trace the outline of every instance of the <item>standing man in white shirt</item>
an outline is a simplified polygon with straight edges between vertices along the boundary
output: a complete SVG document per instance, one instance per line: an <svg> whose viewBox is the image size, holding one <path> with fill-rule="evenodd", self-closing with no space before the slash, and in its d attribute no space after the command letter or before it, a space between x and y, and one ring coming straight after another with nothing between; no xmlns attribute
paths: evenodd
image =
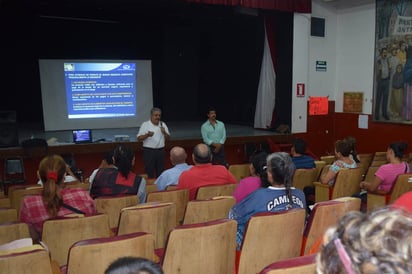
<svg viewBox="0 0 412 274"><path fill-rule="evenodd" d="M143 160L145 167L145 171L149 178L155 178L161 174L164 169L165 161L165 141L170 138L170 133L166 124L161 120L161 110L155 107L151 109L151 113L150 120L143 122L138 132L137 136L137 140L143 142Z"/></svg>

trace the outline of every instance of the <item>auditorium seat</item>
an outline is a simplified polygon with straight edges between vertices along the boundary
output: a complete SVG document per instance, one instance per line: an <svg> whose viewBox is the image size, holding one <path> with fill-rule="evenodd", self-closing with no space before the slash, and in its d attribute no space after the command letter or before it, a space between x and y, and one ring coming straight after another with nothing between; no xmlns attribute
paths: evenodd
<svg viewBox="0 0 412 274"><path fill-rule="evenodd" d="M264 268L259 274L316 274L316 254L310 254L312 255L301 256L293 258L281 260L273 263Z"/></svg>
<svg viewBox="0 0 412 274"><path fill-rule="evenodd" d="M9 198L7 197L4 197L0 198L0 208L7 208L11 207L11 203Z"/></svg>
<svg viewBox="0 0 412 274"><path fill-rule="evenodd" d="M315 167L316 171L313 179L313 182L318 181L321 173L323 169L326 164L326 162L324 161L319 160L315 160Z"/></svg>
<svg viewBox="0 0 412 274"><path fill-rule="evenodd" d="M314 178L315 178L317 170L314 168L312 169L296 169L292 179L292 186L296 188L302 190L306 187L309 186L309 187L313 187Z"/></svg>
<svg viewBox="0 0 412 274"><path fill-rule="evenodd" d="M301 248L306 213L306 209L290 209L292 210L277 212L264 212L253 215L249 221L246 228L242 245L237 255L237 274L243 274L258 273L266 266L276 261L299 256Z"/></svg>
<svg viewBox="0 0 412 274"><path fill-rule="evenodd" d="M118 229L118 235L128 234L134 232L144 232L154 234L155 242L155 248L164 248L167 236L172 229L176 226L176 204L169 202L154 202L141 204L131 207L123 208L121 211Z"/></svg>
<svg viewBox="0 0 412 274"><path fill-rule="evenodd" d="M336 159L335 155L323 155L325 156L320 156L320 160L324 161L327 165L330 164L332 164Z"/></svg>
<svg viewBox="0 0 412 274"><path fill-rule="evenodd" d="M236 189L237 185L238 184L225 184L223 185L211 185L199 187L196 194L196 200L204 200L212 198L218 196L232 196L235 189Z"/></svg>
<svg viewBox="0 0 412 274"><path fill-rule="evenodd" d="M8 254L4 254L0 255L0 273L15 274L52 274L52 266L50 260L49 254L44 248L39 245L35 245L22 249L10 250Z"/></svg>
<svg viewBox="0 0 412 274"><path fill-rule="evenodd" d="M67 257L70 246L76 242L82 240L103 237L108 237L112 235L109 226L109 219L107 214L99 214L97 215L74 218L58 218L45 221L43 227L42 240L46 245L50 251L51 259L57 262L59 266L65 265L67 262Z"/></svg>
<svg viewBox="0 0 412 274"><path fill-rule="evenodd" d="M18 220L17 214L17 210L14 208L0 208L0 224L1 224L9 222L13 222Z"/></svg>
<svg viewBox="0 0 412 274"><path fill-rule="evenodd" d="M412 191L412 183L409 181L412 177L412 173L408 173L406 174L402 174L398 175L396 180L390 192L387 193L382 191L377 190L373 192L368 191L367 196L367 210L370 211L376 208L385 206L391 204L398 198L403 194L409 191Z"/></svg>
<svg viewBox="0 0 412 274"><path fill-rule="evenodd" d="M146 184L146 196L147 198L147 194L153 192L158 191L157 189L157 185L152 183L153 184Z"/></svg>
<svg viewBox="0 0 412 274"><path fill-rule="evenodd" d="M106 238L98 238L78 241L71 246L69 252L67 266L62 269L67 268L67 274L76 274L103 273L112 262L121 257L142 257L150 260L154 260L154 238L152 234L142 232L138 232L125 235Z"/></svg>
<svg viewBox="0 0 412 274"><path fill-rule="evenodd" d="M38 185L29 185L24 188L20 189L16 189L12 192L10 197L11 207L15 208L17 210L17 214L19 215L22 202L25 196L30 195L37 195L42 193L43 187Z"/></svg>
<svg viewBox="0 0 412 274"><path fill-rule="evenodd" d="M176 204L176 225L180 225L183 220L186 207L187 204L189 200L189 193L188 189L177 189L175 190L156 191L147 194L147 202L171 202L175 204Z"/></svg>
<svg viewBox="0 0 412 274"><path fill-rule="evenodd" d="M376 171L379 169L379 166L369 166L364 177L363 181L372 182L374 179Z"/></svg>
<svg viewBox="0 0 412 274"><path fill-rule="evenodd" d="M229 172L235 177L237 182L246 177L250 176L250 172L249 168L250 164L246 164L235 164L229 165Z"/></svg>
<svg viewBox="0 0 412 274"><path fill-rule="evenodd" d="M163 256L161 261L164 273L170 274L193 273L233 274L235 262L236 238L236 230L237 224L235 220L223 219L199 224L184 225L179 226L172 230L169 234Z"/></svg>
<svg viewBox="0 0 412 274"><path fill-rule="evenodd" d="M94 200L95 201L96 209L97 213L107 214L109 218L109 224L111 229L117 228L119 221L120 213L122 209L128 207L136 205L139 203L139 199L137 195L123 195L119 196L105 196L99 197Z"/></svg>
<svg viewBox="0 0 412 274"><path fill-rule="evenodd" d="M351 196L356 193L360 193L360 183L362 179L362 168L354 168L350 169L344 168L339 170L335 177L335 183L331 186L328 184L323 184L319 182L314 182L315 188L315 201L318 202L331 200L336 198L343 197Z"/></svg>
<svg viewBox="0 0 412 274"><path fill-rule="evenodd" d="M326 230L330 227L335 226L338 222L347 212L355 210L359 211L361 202L359 198L349 197L344 197L333 200L320 202L315 204L311 212L305 227L302 244L301 255L307 255L316 242L320 239Z"/></svg>
<svg viewBox="0 0 412 274"><path fill-rule="evenodd" d="M363 153L361 154L357 154L358 158L360 162L360 166L362 170L362 174L365 175L372 161L373 155L373 153Z"/></svg>
<svg viewBox="0 0 412 274"><path fill-rule="evenodd" d="M30 237L29 228L27 224L26 223L18 222L9 222L11 223L6 223L0 224L0 245L16 240Z"/></svg>
<svg viewBox="0 0 412 274"><path fill-rule="evenodd" d="M233 196L219 196L206 200L197 200L189 201L186 208L183 224L190 224L199 223L221 219L227 218L229 210L235 205L236 201Z"/></svg>
<svg viewBox="0 0 412 274"><path fill-rule="evenodd" d="M9 186L17 184L25 184L26 180L26 177L24 163L23 158L20 156L9 156L4 159L3 177L2 180L2 190L3 188L6 195L7 195Z"/></svg>

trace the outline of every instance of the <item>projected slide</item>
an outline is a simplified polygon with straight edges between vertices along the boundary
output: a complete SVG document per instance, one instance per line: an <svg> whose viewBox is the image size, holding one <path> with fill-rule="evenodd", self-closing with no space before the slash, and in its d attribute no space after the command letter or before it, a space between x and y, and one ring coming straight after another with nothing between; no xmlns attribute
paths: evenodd
<svg viewBox="0 0 412 274"><path fill-rule="evenodd" d="M67 113L68 119L97 118L122 117L136 116L136 63L96 63L64 62L64 69L67 104Z"/></svg>

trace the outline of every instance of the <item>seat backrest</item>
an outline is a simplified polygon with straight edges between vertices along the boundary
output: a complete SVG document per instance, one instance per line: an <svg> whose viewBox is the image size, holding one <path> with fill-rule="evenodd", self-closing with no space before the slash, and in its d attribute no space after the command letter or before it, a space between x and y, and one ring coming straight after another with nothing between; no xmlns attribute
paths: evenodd
<svg viewBox="0 0 412 274"><path fill-rule="evenodd" d="M192 273L205 273L224 274L233 273L235 263L236 241L236 234L237 224L235 220L224 219L200 224L184 225L177 227L171 231L168 238L162 263L162 267L165 273L169 274Z"/></svg>
<svg viewBox="0 0 412 274"><path fill-rule="evenodd" d="M237 182L246 177L250 176L250 172L249 168L250 164L231 164L233 165L229 165L229 170L236 179Z"/></svg>
<svg viewBox="0 0 412 274"><path fill-rule="evenodd" d="M7 208L11 207L11 203L9 198L7 197L4 197L0 198L0 208Z"/></svg>
<svg viewBox="0 0 412 274"><path fill-rule="evenodd" d="M306 211L305 209L291 209L293 210L278 212L270 212L258 213L251 217L247 225L240 253L238 269L238 274L244 274L257 273L269 264L282 259L290 258L299 256L302 242Z"/></svg>
<svg viewBox="0 0 412 274"><path fill-rule="evenodd" d="M212 198L218 196L229 196L233 195L233 193L237 186L237 184L225 184L221 185L213 185L203 186L198 188L196 196L196 200L204 200Z"/></svg>
<svg viewBox="0 0 412 274"><path fill-rule="evenodd" d="M16 240L30 237L29 228L27 224L26 223L18 222L12 222L10 223L6 223L0 224L0 245L3 244Z"/></svg>
<svg viewBox="0 0 412 274"><path fill-rule="evenodd" d="M409 181L412 180L412 173L405 173L407 174L402 174L398 175L396 180L393 186L390 196L389 204L391 204L403 194L407 192L412 191L412 182Z"/></svg>
<svg viewBox="0 0 412 274"><path fill-rule="evenodd" d="M339 198L335 200L325 201L316 203L312 211L311 212L304 231L301 255L304 255L308 254L313 245L319 240L329 227L335 226L340 219L344 215L348 212L354 210L360 210L360 198L344 197L346 198Z"/></svg>
<svg viewBox="0 0 412 274"><path fill-rule="evenodd" d="M34 186L27 187L23 189L17 189L13 191L10 197L11 207L16 209L17 210L17 214L19 215L22 202L25 196L30 195L34 195L41 194L44 187L36 185L32 185Z"/></svg>
<svg viewBox="0 0 412 274"><path fill-rule="evenodd" d="M360 166L362 170L363 174L366 174L367 170L370 165L372 161L373 155L373 153L362 153L364 154L359 154L357 155L360 162Z"/></svg>
<svg viewBox="0 0 412 274"><path fill-rule="evenodd" d="M115 228L118 226L120 213L122 208L133 206L138 204L139 200L137 195L123 195L125 196L109 197L110 196L104 197L99 197L94 200L95 202L97 212L100 213L107 214L109 218L109 222L110 228Z"/></svg>
<svg viewBox="0 0 412 274"><path fill-rule="evenodd" d="M87 190L91 189L90 188L90 183L84 183L77 181L73 182L69 182L64 184L64 187L67 188L79 188Z"/></svg>
<svg viewBox="0 0 412 274"><path fill-rule="evenodd" d="M189 200L189 193L188 189L178 189L176 190L156 191L147 194L147 202L171 202L175 204L176 204L176 225L180 224L183 220L186 207L187 204Z"/></svg>
<svg viewBox="0 0 412 274"><path fill-rule="evenodd" d="M43 227L42 240L47 246L50 252L51 258L57 262L61 266L67 264L67 257L70 246L76 242L81 240L104 237L109 237L111 232L110 233L108 214L100 214L98 215L74 218L62 218L45 221Z"/></svg>
<svg viewBox="0 0 412 274"><path fill-rule="evenodd" d="M157 185L155 184L146 184L146 194L149 194L147 193L158 191L157 189Z"/></svg>
<svg viewBox="0 0 412 274"><path fill-rule="evenodd" d="M293 258L278 261L271 264L264 268L259 274L316 274L316 254L310 254L312 255L301 256Z"/></svg>
<svg viewBox="0 0 412 274"><path fill-rule="evenodd" d="M9 222L13 222L18 220L17 214L17 210L14 208L0 208L0 224Z"/></svg>
<svg viewBox="0 0 412 274"><path fill-rule="evenodd" d="M386 160L373 160L370 165L371 166L376 167L380 167L380 166L388 163L388 161Z"/></svg>
<svg viewBox="0 0 412 274"><path fill-rule="evenodd" d="M205 200L197 200L189 201L187 205L184 219L182 224L190 224L199 223L221 219L224 219L228 217L229 210L235 205L236 201L233 196L219 196L211 199Z"/></svg>
<svg viewBox="0 0 412 274"><path fill-rule="evenodd" d="M358 168L346 169L339 169L338 175L337 173L336 178L333 188L332 195L331 199L334 199L342 197L349 197L356 193L360 193L360 183L362 179L362 169Z"/></svg>
<svg viewBox="0 0 412 274"><path fill-rule="evenodd" d="M364 181L371 182L374 180L375 174L376 172L379 168L379 166L369 166L366 172L366 174L364 180Z"/></svg>
<svg viewBox="0 0 412 274"><path fill-rule="evenodd" d="M295 188L303 190L305 186L313 186L314 178L316 175L317 170L314 168L312 169L296 169L292 179L292 184Z"/></svg>
<svg viewBox="0 0 412 274"><path fill-rule="evenodd" d="M0 255L0 272L10 274L19 274L23 273L28 274L52 274L52 268L48 252L44 249L40 247L41 248L35 248L31 250L27 251L17 252L12 252L6 255Z"/></svg>
<svg viewBox="0 0 412 274"><path fill-rule="evenodd" d="M336 159L335 155L323 155L325 156L320 156L320 160L325 161L326 164L332 164Z"/></svg>
<svg viewBox="0 0 412 274"><path fill-rule="evenodd" d="M78 274L103 273L112 262L121 257L142 257L150 260L154 260L154 238L152 234L141 232L107 238L101 238L79 241L72 245L69 251L68 259L67 272L69 274Z"/></svg>
<svg viewBox="0 0 412 274"><path fill-rule="evenodd" d="M135 232L144 232L154 234L155 244L155 248L164 248L167 236L172 229L176 226L176 206L174 203L166 202L163 203L159 202L154 202L150 203L140 204L139 205L122 209L119 222L118 231L118 235L122 235Z"/></svg>
<svg viewBox="0 0 412 274"><path fill-rule="evenodd" d="M326 164L326 162L324 161L319 160L315 160L315 167L316 171L314 175L313 182L318 181L319 179L319 177L323 169L323 168Z"/></svg>
<svg viewBox="0 0 412 274"><path fill-rule="evenodd" d="M387 155L386 151L381 151L379 152L374 152L372 159L372 161L379 160L385 160L387 159L386 157L386 153Z"/></svg>

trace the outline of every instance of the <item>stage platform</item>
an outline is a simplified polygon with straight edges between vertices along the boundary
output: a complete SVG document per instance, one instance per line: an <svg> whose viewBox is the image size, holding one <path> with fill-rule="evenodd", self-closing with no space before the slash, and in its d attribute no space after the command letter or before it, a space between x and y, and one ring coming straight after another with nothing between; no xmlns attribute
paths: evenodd
<svg viewBox="0 0 412 274"><path fill-rule="evenodd" d="M57 154L64 155L71 154L76 160L76 166L83 170L86 177L90 175L95 168L99 165L103 155L108 151L113 150L120 143L125 143L132 146L135 151L135 165L133 169L138 175L144 173L141 147L142 143L136 141L136 135L139 127L133 128L98 129L92 130L93 143L78 144L74 144L72 140L72 131L55 131L45 132L35 127L28 126L22 127L19 131L19 138L20 142L32 137L37 138L42 138L48 140L55 138L55 142L49 144L47 151L48 154ZM248 126L230 124L226 124L227 134L227 139L225 145L225 151L226 159L229 164L234 164L247 163L249 159L250 150L253 150L253 144L258 149L261 144L268 144L268 141L279 144L279 148L284 151L290 151L290 144L292 140L292 134L281 134L268 130L261 130ZM200 128L203 121L197 122L168 122L167 124L171 134L171 139L165 143L167 152L172 146L180 146L184 147L188 155L192 153L194 146L202 141L201 137ZM27 183L37 182L36 172L40 161L45 155L43 150L33 150L27 151L20 146L16 147L0 148L0 159L17 156L23 157L26 171ZM115 135L128 135L131 141L125 142L117 142L113 139ZM171 168L171 161L167 161L165 168ZM3 171L3 160L0 163L0 175ZM193 164L190 155L187 160L189 164ZM104 141L95 142L100 139L104 139Z"/></svg>
<svg viewBox="0 0 412 274"><path fill-rule="evenodd" d="M26 139L35 138L39 138L46 139L49 144L49 153L56 153L60 154L67 153L74 153L78 154L89 153L101 153L113 148L118 142L115 141L115 135L124 135L129 136L129 141L138 151L141 146L137 141L136 135L139 129L138 127L132 128L92 129L93 142L84 144L73 144L72 131L68 130L62 131L45 131L33 126L19 127L19 143ZM269 138L276 143L290 143L291 139L291 134L280 134L270 130L256 129L250 126L230 124L225 124L227 131L227 140L225 146L242 145L246 143L260 143L265 142ZM166 122L172 137L166 144L166 148L178 145L190 149L202 141L200 130L201 124L205 121L192 122L194 121L180 121L176 122ZM13 155L23 155L24 153L21 147L0 148L0 157L4 158Z"/></svg>

